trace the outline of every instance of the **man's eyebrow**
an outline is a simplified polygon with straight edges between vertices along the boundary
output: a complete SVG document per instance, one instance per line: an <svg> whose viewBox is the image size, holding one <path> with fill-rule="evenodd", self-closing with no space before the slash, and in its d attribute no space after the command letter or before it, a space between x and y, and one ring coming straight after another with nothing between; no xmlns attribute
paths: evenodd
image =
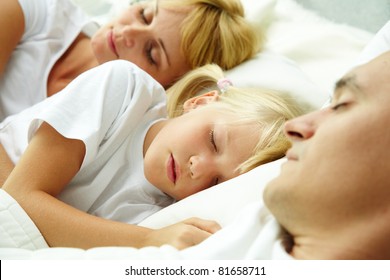
<svg viewBox="0 0 390 280"><path fill-rule="evenodd" d="M333 98L336 99L338 98L343 91L345 89L349 89L351 92L356 93L361 93L361 90L357 82L356 81L356 76L355 74L351 74L349 75L344 77L339 80L335 83Z"/></svg>

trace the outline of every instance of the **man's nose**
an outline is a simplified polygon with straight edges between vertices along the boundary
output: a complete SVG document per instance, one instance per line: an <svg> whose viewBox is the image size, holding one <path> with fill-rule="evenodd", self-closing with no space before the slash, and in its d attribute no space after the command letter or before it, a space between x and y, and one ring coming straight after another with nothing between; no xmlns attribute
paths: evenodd
<svg viewBox="0 0 390 280"><path fill-rule="evenodd" d="M316 111L296 118L288 121L285 123L284 130L285 135L291 140L302 140L311 138L314 134L320 122L326 115L326 110L325 109Z"/></svg>

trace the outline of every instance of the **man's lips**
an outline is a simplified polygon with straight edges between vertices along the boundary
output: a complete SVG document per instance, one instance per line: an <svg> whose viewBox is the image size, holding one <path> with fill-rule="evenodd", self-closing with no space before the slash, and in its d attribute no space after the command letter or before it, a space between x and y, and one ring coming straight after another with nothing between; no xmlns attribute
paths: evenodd
<svg viewBox="0 0 390 280"><path fill-rule="evenodd" d="M168 160L167 167L167 175L170 181L172 181L175 185L177 178L177 170L175 161L172 154L171 154Z"/></svg>
<svg viewBox="0 0 390 280"><path fill-rule="evenodd" d="M110 30L107 35L107 38L108 44L113 53L118 57L119 57L116 47L115 42L115 38L112 30Z"/></svg>
<svg viewBox="0 0 390 280"><path fill-rule="evenodd" d="M293 149L289 149L286 154L287 159L290 160L294 160L294 161L298 160L298 156L291 150Z"/></svg>

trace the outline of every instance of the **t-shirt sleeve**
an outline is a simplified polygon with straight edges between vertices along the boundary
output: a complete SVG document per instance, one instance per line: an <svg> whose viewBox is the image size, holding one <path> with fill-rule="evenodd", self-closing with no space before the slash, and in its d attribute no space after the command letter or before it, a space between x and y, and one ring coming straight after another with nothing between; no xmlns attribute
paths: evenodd
<svg viewBox="0 0 390 280"><path fill-rule="evenodd" d="M47 0L33 0L35 1L27 0L19 0L22 10L24 14L25 26L25 30L23 38L31 36L40 31L44 26L47 15L49 4Z"/></svg>
<svg viewBox="0 0 390 280"><path fill-rule="evenodd" d="M86 147L86 155L83 164L90 162L94 159L99 149L108 139L126 136L126 122L143 115L155 105L158 99L165 99L165 94L163 88L147 74L130 62L118 60L106 63L82 74L72 82L63 90L52 97L43 111L38 113L29 126L29 141L44 120L66 138L82 140Z"/></svg>

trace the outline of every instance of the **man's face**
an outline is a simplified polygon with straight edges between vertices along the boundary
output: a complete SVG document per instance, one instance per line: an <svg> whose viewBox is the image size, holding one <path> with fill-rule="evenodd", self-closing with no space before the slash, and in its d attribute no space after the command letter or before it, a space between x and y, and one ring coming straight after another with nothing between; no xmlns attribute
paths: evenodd
<svg viewBox="0 0 390 280"><path fill-rule="evenodd" d="M352 224L376 222L376 227L384 226L382 217L390 211L390 51L368 63L354 69L337 83L332 103L329 107L295 119L286 123L285 130L293 145L287 154L288 161L282 166L280 175L268 184L264 194L265 203L281 224L295 236L309 233L330 232L335 228L341 228Z"/></svg>

